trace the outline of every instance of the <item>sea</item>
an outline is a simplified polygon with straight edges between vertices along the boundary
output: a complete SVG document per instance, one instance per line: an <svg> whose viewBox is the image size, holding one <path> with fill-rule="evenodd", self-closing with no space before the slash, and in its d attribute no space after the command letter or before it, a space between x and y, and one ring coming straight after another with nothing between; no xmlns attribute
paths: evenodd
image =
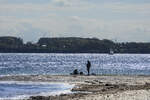
<svg viewBox="0 0 150 100"><path fill-rule="evenodd" d="M48 96L53 95L51 96L62 94L67 94L72 93L71 90L73 87L73 85L62 83L57 83L35 82L24 82L10 81L6 81L4 82L0 82L0 100L24 100L30 98L30 96Z"/></svg>
<svg viewBox="0 0 150 100"><path fill-rule="evenodd" d="M74 54L56 53L0 53L0 76L17 75L69 75L77 68L78 72L82 72L87 75L86 66L88 59L91 63L91 74L102 75L150 75L150 54L115 54L111 55L107 54L97 54L83 53L79 54L79 53ZM55 94L62 93L66 91L70 91L73 86L71 86L68 84L52 84L46 83L24 82L20 83L20 82L5 81L1 81L0 84L0 100L7 99L28 97L32 95L36 95ZM66 92L69 93L71 92Z"/></svg>
<svg viewBox="0 0 150 100"><path fill-rule="evenodd" d="M106 54L88 54L84 53L80 54L63 54L47 53L41 54L43 53L24 53L26 54L20 53L1 53L0 56L0 75L68 75L74 71L72 70L78 69L79 72L82 72L87 75L86 66L88 59L91 63L91 73L101 75L128 75L150 75L150 54L116 54L112 55Z"/></svg>

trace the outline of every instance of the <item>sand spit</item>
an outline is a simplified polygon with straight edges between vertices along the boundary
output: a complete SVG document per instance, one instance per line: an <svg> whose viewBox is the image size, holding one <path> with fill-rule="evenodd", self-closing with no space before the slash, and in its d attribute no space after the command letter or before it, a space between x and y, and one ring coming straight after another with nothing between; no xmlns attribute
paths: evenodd
<svg viewBox="0 0 150 100"><path fill-rule="evenodd" d="M64 83L75 84L75 87L71 90L75 93L71 94L64 94L57 96L48 96L46 97L42 96L38 96L30 97L30 99L28 100L150 100L150 76L79 76L61 75L24 75L20 76L2 76L0 77L0 81L24 81L41 82L60 83Z"/></svg>

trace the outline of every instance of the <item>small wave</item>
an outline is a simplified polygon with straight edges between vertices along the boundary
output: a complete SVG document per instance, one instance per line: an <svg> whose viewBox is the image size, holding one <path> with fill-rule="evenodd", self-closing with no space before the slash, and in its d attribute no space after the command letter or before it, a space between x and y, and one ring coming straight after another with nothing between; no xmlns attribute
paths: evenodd
<svg viewBox="0 0 150 100"><path fill-rule="evenodd" d="M0 90L1 88L0 92L2 93L0 99L1 100L8 100L12 99L10 100L26 99L30 97L31 96L49 96L53 95L52 96L56 95L65 94L71 93L71 89L75 86L73 85L72 85L65 83L56 83L40 82L25 82L9 81L2 81L4 82L0 82Z"/></svg>
<svg viewBox="0 0 150 100"><path fill-rule="evenodd" d="M52 96L64 94L68 94L72 93L71 90L63 90L65 91L53 92L42 92L38 94L32 95L23 95L11 97L7 97L1 98L0 96L0 100L21 100L28 99L32 96Z"/></svg>

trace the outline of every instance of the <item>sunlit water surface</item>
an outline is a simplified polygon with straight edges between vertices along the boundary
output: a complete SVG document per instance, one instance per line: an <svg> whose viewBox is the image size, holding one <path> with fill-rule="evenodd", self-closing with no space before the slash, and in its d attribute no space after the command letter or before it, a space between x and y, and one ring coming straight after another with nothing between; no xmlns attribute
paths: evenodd
<svg viewBox="0 0 150 100"><path fill-rule="evenodd" d="M29 75L46 74L54 75L61 74L70 74L74 69L78 69L78 70L83 72L86 73L86 66L87 60L90 60L91 62L92 67L91 68L91 73L100 74L118 74L137 75L150 75L150 54L116 54L112 55L106 54L18 54L14 53L10 54L9 53L7 54L0 54L0 75L16 75L25 74Z"/></svg>
<svg viewBox="0 0 150 100"><path fill-rule="evenodd" d="M100 74L104 74L133 75L150 75L150 55L148 54L116 54L112 55L106 54L21 54L11 53L2 54L1 52L0 57L0 76L9 75L46 75L44 74L53 75L61 75L67 74L68 75L73 72L74 69L78 69L80 73L81 71L85 74L87 74L86 69L86 64L88 59L91 63L91 73ZM48 84L34 83L6 82L0 82L0 99L8 98L12 98L14 99L19 98L28 97L32 95L45 95L56 94L70 91L73 86L61 84Z"/></svg>
<svg viewBox="0 0 150 100"><path fill-rule="evenodd" d="M71 89L73 86L74 85L64 84L60 84L56 83L58 84L54 83L56 84L52 83L54 84L46 83L39 83L29 82L31 83L27 82L0 82L0 100L5 100L3 99L10 100L12 99L15 100L29 98L30 96L34 96L38 95L42 96L53 95L57 95L63 93L71 93Z"/></svg>

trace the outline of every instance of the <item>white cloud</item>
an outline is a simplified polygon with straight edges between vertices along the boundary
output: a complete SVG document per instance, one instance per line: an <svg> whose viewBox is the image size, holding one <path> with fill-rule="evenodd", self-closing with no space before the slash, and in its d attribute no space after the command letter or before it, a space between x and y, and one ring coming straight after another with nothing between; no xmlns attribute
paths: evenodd
<svg viewBox="0 0 150 100"><path fill-rule="evenodd" d="M71 16L71 20L76 21L80 21L80 17L78 16Z"/></svg>
<svg viewBox="0 0 150 100"><path fill-rule="evenodd" d="M67 6L72 6L73 5L71 1L70 3L71 0L52 0L53 3L57 6L62 6L60 7Z"/></svg>
<svg viewBox="0 0 150 100"><path fill-rule="evenodd" d="M35 40L41 36L46 33L48 37L49 36L73 36L90 37L107 38L111 39L116 38L121 41L150 41L149 36L150 38L150 12L149 14L150 8L150 4L142 3L143 4L137 3L133 4L125 3L91 3L86 0L52 0L51 2L42 4L27 3L23 4L7 3L3 4L2 2L0 5L0 35L7 35L20 36L28 40ZM34 36L35 37L31 37L31 35Z"/></svg>
<svg viewBox="0 0 150 100"><path fill-rule="evenodd" d="M119 13L135 13L146 14L150 14L150 11L149 13L150 9L150 3L141 3L143 4L139 3L133 3L135 4L131 3L133 4L127 3L118 2L116 3L107 3L102 6L106 9L110 9L114 12Z"/></svg>

